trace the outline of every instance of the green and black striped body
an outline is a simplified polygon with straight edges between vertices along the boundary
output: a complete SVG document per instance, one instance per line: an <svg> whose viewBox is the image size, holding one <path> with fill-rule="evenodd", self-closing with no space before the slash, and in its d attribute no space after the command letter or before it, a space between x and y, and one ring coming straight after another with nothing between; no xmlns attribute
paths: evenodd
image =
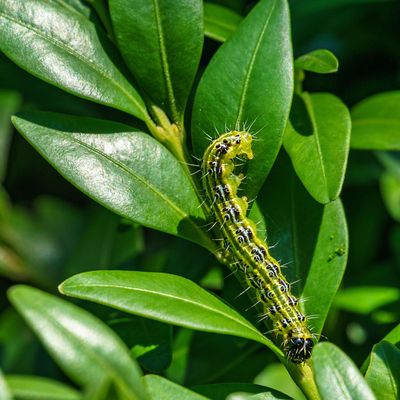
<svg viewBox="0 0 400 400"><path fill-rule="evenodd" d="M295 363L301 363L310 357L313 344L312 335L307 327L306 319L299 309L297 298L291 294L290 285L282 274L280 265L269 253L267 244L257 237L255 223L246 217L248 205L246 197L237 197L237 190L241 181L241 177L234 174L234 159L238 156L245 156L249 159L254 158L251 147L252 137L250 133L242 131L232 131L224 134L212 142L205 152L202 164L203 184L211 209L214 214L225 244L225 249L233 260L230 266L234 270L240 269L249 285L254 288L259 302L263 308L263 312L272 322L274 331L281 337L284 349L289 359Z"/></svg>

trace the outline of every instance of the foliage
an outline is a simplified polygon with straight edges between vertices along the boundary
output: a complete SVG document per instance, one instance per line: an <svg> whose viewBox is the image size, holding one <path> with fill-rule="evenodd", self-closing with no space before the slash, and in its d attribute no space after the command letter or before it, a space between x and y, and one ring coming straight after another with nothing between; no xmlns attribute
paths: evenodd
<svg viewBox="0 0 400 400"><path fill-rule="evenodd" d="M396 35L398 4L371 0L304 1L268 0L253 1L201 0L4 0L0 2L0 214L0 285L7 294L0 297L0 399L104 400L111 399L340 399L396 399L399 395L400 341L398 271L400 259L400 92L396 80L399 56ZM254 134L254 159L241 167L246 177L240 191L254 201L249 213L262 237L267 234L272 254L287 266L284 271L296 295L307 300L301 306L320 342L315 346L311 361L298 365L289 362L268 332L270 325L259 321L251 290L247 292L221 262L209 209L204 201L198 162L212 137L229 129L247 129ZM372 59L383 59L374 73L368 66ZM366 75L359 74L357 68L365 62Z"/></svg>

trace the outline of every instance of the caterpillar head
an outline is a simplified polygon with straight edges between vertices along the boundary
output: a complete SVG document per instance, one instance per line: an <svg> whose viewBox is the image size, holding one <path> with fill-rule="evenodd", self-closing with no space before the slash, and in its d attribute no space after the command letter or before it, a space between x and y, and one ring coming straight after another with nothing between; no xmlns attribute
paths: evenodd
<svg viewBox="0 0 400 400"><path fill-rule="evenodd" d="M286 350L289 360L297 364L301 363L305 361L310 358L312 349L314 344L312 339L308 338L294 337L288 341L287 345Z"/></svg>

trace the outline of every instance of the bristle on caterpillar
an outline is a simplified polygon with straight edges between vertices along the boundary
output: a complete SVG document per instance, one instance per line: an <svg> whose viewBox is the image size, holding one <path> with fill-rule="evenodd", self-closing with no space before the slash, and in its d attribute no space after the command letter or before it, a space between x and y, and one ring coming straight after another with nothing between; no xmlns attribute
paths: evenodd
<svg viewBox="0 0 400 400"><path fill-rule="evenodd" d="M249 160L253 159L252 144L252 135L246 131L231 131L222 135L212 142L205 152L202 161L203 184L210 207L216 219L216 223L223 237L224 251L229 253L230 265L232 269L241 271L249 287L254 289L258 302L263 306L263 319L267 318L272 321L273 329L280 337L285 352L289 360L295 363L301 363L310 358L313 345L313 336L307 325L306 317L300 312L298 305L298 299L292 295L290 285L281 272L281 265L269 253L269 249L266 243L257 237L256 228L254 222L246 217L248 206L247 198L237 196L237 190L243 178L233 173L235 167L234 159L243 155Z"/></svg>

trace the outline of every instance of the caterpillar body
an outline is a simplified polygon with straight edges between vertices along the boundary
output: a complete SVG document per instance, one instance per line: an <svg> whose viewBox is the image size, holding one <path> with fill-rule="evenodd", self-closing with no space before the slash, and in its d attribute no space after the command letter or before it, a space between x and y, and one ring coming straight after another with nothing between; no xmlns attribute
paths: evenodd
<svg viewBox="0 0 400 400"><path fill-rule="evenodd" d="M280 265L269 253L268 245L257 237L255 223L246 217L248 206L247 198L237 196L237 190L243 177L234 174L234 159L239 156L246 156L248 160L253 158L252 145L252 135L245 131L231 131L222 135L211 143L205 152L202 162L203 185L211 210L214 214L225 244L225 249L229 255L231 268L240 270L243 274L248 285L254 288L258 301L262 306L264 315L271 319L274 330L282 339L282 346L289 360L295 363L301 363L310 358L313 345L313 336L307 326L306 318L300 311L298 305L298 299L292 295L290 285L282 274Z"/></svg>

